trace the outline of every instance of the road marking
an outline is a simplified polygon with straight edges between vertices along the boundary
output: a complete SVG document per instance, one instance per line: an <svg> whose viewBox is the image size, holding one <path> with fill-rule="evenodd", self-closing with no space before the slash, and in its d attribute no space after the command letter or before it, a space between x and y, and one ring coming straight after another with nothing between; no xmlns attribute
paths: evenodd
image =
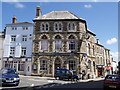
<svg viewBox="0 0 120 90"><path fill-rule="evenodd" d="M33 86L34 86L34 84L30 85Z"/></svg>
<svg viewBox="0 0 120 90"><path fill-rule="evenodd" d="M29 79L27 80L38 81L47 81L47 80L35 79Z"/></svg>
<svg viewBox="0 0 120 90"><path fill-rule="evenodd" d="M48 80L48 82L52 83L53 81L52 80Z"/></svg>

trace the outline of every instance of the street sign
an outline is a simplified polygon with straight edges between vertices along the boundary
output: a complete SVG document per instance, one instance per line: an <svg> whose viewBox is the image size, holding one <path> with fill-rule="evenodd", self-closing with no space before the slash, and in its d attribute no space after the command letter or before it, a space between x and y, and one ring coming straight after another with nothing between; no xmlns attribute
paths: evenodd
<svg viewBox="0 0 120 90"><path fill-rule="evenodd" d="M88 55L85 53L82 55L85 57Z"/></svg>

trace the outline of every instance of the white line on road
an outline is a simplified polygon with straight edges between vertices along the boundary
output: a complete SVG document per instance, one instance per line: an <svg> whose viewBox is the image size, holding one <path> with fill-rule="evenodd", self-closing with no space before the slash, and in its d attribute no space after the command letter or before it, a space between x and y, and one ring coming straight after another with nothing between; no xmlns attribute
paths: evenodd
<svg viewBox="0 0 120 90"><path fill-rule="evenodd" d="M30 85L33 86L34 86L34 84Z"/></svg>
<svg viewBox="0 0 120 90"><path fill-rule="evenodd" d="M52 80L48 80L49 83L53 83L53 81Z"/></svg>

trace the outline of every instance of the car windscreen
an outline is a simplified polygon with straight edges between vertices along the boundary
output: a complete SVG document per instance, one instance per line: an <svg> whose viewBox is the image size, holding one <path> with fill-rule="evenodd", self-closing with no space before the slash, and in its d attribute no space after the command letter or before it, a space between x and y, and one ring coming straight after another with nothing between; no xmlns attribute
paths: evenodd
<svg viewBox="0 0 120 90"><path fill-rule="evenodd" d="M15 70L9 69L4 69L6 70L2 70L2 74L15 74Z"/></svg>

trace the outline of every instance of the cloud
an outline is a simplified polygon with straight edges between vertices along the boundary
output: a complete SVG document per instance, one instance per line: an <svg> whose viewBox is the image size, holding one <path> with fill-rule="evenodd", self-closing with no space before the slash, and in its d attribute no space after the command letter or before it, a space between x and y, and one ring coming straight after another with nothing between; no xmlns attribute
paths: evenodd
<svg viewBox="0 0 120 90"><path fill-rule="evenodd" d="M87 4L83 6L86 8L91 8L93 6L91 4Z"/></svg>
<svg viewBox="0 0 120 90"><path fill-rule="evenodd" d="M17 8L24 8L25 6L24 5L20 3L16 3L15 6Z"/></svg>
<svg viewBox="0 0 120 90"><path fill-rule="evenodd" d="M117 42L117 39L115 38L111 38L109 41L108 39L106 43L110 45L111 44L113 44Z"/></svg>
<svg viewBox="0 0 120 90"><path fill-rule="evenodd" d="M15 7L18 8L24 8L25 6L18 1L20 0L2 0L2 1L7 3L14 4Z"/></svg>

